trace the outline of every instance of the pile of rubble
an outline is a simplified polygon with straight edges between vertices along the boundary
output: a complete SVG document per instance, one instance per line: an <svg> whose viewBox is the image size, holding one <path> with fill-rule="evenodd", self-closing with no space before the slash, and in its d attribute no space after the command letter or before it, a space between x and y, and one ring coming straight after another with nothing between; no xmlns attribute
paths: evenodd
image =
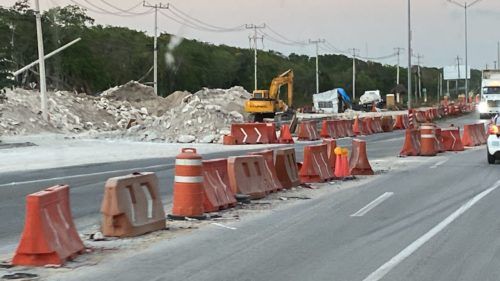
<svg viewBox="0 0 500 281"><path fill-rule="evenodd" d="M106 112L114 118L114 124L118 127L114 129L128 129L133 124L138 122L141 123L149 121L153 116L161 116L168 108L172 106L169 101L155 94L153 88L134 81L131 81L121 86L111 88L103 92L100 96L95 99L95 107Z"/></svg>
<svg viewBox="0 0 500 281"><path fill-rule="evenodd" d="M116 128L114 121L109 114L104 111L96 109L93 97L82 94L62 91L50 92L47 93L47 104L50 114L47 122L42 117L40 109L41 105L39 91L26 90L17 88L13 90L7 89L5 95L6 97L0 105L0 134L8 135L35 134L45 132L78 133L90 130L112 130Z"/></svg>
<svg viewBox="0 0 500 281"><path fill-rule="evenodd" d="M98 96L92 96L64 91L48 92L47 96L49 112L49 121L43 120L40 110L40 96L38 91L26 90L17 88L13 90L6 89L5 95L0 96L0 135L35 134L45 132L69 133L100 138L125 138L133 140L171 142L203 142L208 143L221 141L221 136L228 133L231 122L244 122L243 109L244 101L250 97L249 93L241 87L235 87L226 90L220 89L203 89L194 94L187 92L178 91L173 93L166 98L156 96L152 87L146 86L132 80L124 85L107 90Z"/></svg>
<svg viewBox="0 0 500 281"><path fill-rule="evenodd" d="M138 118L127 124L128 130L119 133L120 136L135 140L190 143L195 142L210 143L222 141L222 135L229 133L230 123L244 122L243 107L244 101L250 97L249 93L241 87L234 87L226 90L220 89L209 89L205 88L193 94L185 92L177 92L169 96L171 103L178 103L160 116L154 115L144 118Z"/></svg>

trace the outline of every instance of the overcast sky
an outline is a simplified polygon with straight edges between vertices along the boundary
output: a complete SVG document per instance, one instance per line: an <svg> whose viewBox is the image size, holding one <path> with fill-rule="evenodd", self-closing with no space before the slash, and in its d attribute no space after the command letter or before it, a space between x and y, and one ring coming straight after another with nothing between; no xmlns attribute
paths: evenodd
<svg viewBox="0 0 500 281"><path fill-rule="evenodd" d="M248 1L234 0L170 0L175 7L204 22L223 27L232 27L250 23L260 24L265 23L288 39L301 41L311 39L323 38L339 49L359 48L364 57L379 57L391 54L396 46L406 48L407 0L252 0ZM464 57L464 9L449 3L445 0L412 0L413 45L414 53L423 54L423 64L433 66L456 64L456 56ZM500 0L483 0L469 9L469 64L476 68L484 68L486 64L493 68L493 63L497 58L497 43L500 39ZM208 42L243 47L249 47L248 30L229 33L208 32L191 29L159 15L159 31L171 33ZM96 19L96 23L122 26L145 31L152 35L154 20L153 14L130 17L88 11L89 15ZM45 10L56 5L62 5L78 3L95 11L97 6L111 12L120 13L105 3L106 2L126 10L142 1L138 0L61 0L40 0L41 8ZM264 49L273 49L286 54L293 52L314 55L315 50L314 46L291 46L274 43L264 38ZM390 64L396 64L396 57L381 61ZM16 1L10 0L0 0L3 5L11 5ZM402 54L401 63L406 66L406 55ZM132 11L139 13L147 8L139 7Z"/></svg>

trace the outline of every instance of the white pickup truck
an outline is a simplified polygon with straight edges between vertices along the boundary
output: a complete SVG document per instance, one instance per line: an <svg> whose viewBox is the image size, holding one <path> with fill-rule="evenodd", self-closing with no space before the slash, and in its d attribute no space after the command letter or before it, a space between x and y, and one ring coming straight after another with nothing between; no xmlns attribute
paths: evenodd
<svg viewBox="0 0 500 281"><path fill-rule="evenodd" d="M481 93L481 100L478 106L478 110L480 114L480 119L488 119L494 116L500 112L500 70L483 70L482 74Z"/></svg>

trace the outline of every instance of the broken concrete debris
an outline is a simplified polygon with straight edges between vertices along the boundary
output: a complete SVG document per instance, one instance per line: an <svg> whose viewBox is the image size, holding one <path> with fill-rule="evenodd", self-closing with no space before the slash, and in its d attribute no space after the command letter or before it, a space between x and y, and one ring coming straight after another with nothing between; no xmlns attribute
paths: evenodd
<svg viewBox="0 0 500 281"><path fill-rule="evenodd" d="M40 97L38 91L19 89L6 89L0 105L0 134L10 135L33 134L45 132L68 133L97 138L122 138L141 141L174 142L189 143L193 142L212 143L220 142L223 134L228 134L231 123L244 122L245 118L243 107L244 103L251 95L243 88L238 86L228 89L211 89L205 88L193 94L186 91L177 91L164 98L155 95L152 87L147 86L131 80L126 84L108 89L97 96L93 96L65 91L49 91L47 95L49 111L49 121L43 120L40 110Z"/></svg>

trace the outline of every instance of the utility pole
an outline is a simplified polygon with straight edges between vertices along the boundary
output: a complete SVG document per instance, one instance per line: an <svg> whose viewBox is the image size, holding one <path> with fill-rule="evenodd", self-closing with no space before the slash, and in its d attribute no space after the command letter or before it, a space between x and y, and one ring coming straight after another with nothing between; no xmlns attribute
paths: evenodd
<svg viewBox="0 0 500 281"><path fill-rule="evenodd" d="M415 74L415 80L414 84L415 94L415 103L421 102L420 101L418 94L418 67L417 70Z"/></svg>
<svg viewBox="0 0 500 281"><path fill-rule="evenodd" d="M397 55L397 73L396 84L399 85L400 83L400 52L405 49L403 48L398 47L394 49Z"/></svg>
<svg viewBox="0 0 500 281"><path fill-rule="evenodd" d="M46 91L46 81L45 64L45 60L43 40L41 17L39 2L39 0L35 0L35 10L36 22L37 38L39 67L40 73L39 78L41 102L41 106L42 118L46 121L48 121L48 111Z"/></svg>
<svg viewBox="0 0 500 281"><path fill-rule="evenodd" d="M494 64L494 69L497 69L497 62L495 59Z"/></svg>
<svg viewBox="0 0 500 281"><path fill-rule="evenodd" d="M158 9L169 9L169 5L168 3L165 5L161 3L152 5L143 0L143 7L155 8L154 25L154 75L153 73L154 79L153 83L154 85L154 91L157 96L158 94L158 50L157 46L158 26Z"/></svg>
<svg viewBox="0 0 500 281"><path fill-rule="evenodd" d="M353 56L353 72L352 87L353 101L355 100L356 96L356 57L358 53L360 50L356 48L350 48L352 49L348 49L352 52Z"/></svg>
<svg viewBox="0 0 500 281"><path fill-rule="evenodd" d="M440 97L441 83L441 73L438 74L437 89L437 99L439 102Z"/></svg>
<svg viewBox="0 0 500 281"><path fill-rule="evenodd" d="M437 101L438 99L438 103L443 95L443 74L441 71L439 74L439 87L438 94L438 98Z"/></svg>
<svg viewBox="0 0 500 281"><path fill-rule="evenodd" d="M497 55L498 69L500 69L500 41L498 42L497 43Z"/></svg>
<svg viewBox="0 0 500 281"><path fill-rule="evenodd" d="M460 64L461 58L458 56L456 57L457 61L457 78L458 78L455 82L456 92L457 98L459 94L459 86L458 88L460 77L461 77L460 72Z"/></svg>
<svg viewBox="0 0 500 281"><path fill-rule="evenodd" d="M412 91L412 79L411 75L412 69L412 65L411 61L412 57L412 52L411 41L412 37L411 26L411 0L408 0L408 6L407 4L408 12L408 28L407 32L408 40L408 44L407 48L408 54L408 67L407 80L408 100L407 105L408 109L412 109L412 97L411 99Z"/></svg>
<svg viewBox="0 0 500 281"><path fill-rule="evenodd" d="M324 39L320 39L314 40L309 39L309 43L311 44L315 44L316 46L316 93L319 93L319 44L321 43L325 43L325 41Z"/></svg>
<svg viewBox="0 0 500 281"><path fill-rule="evenodd" d="M468 26L467 24L468 20L467 11L468 7L466 1L464 5L465 9L464 8L465 12L465 103L468 104L468 94L469 96L468 89Z"/></svg>
<svg viewBox="0 0 500 281"><path fill-rule="evenodd" d="M418 96L420 100L422 97L422 92L421 75L421 70L420 63L421 65L421 60L424 56L417 54L417 68L418 86Z"/></svg>
<svg viewBox="0 0 500 281"><path fill-rule="evenodd" d="M44 59L47 59L60 52L81 40L81 38L78 38L74 40L55 50L46 55L44 55ZM20 69L13 72L13 76L15 77L24 72L30 68L34 66L39 63L39 60L37 60L25 66Z"/></svg>
<svg viewBox="0 0 500 281"><path fill-rule="evenodd" d="M258 36L257 31L259 29L263 29L267 26L264 24L259 25L251 24L247 24L245 25L246 29L251 29L255 30L253 36L249 36L249 40L253 40L254 44L253 46L254 48L254 90L257 90L258 85L257 84L257 66L258 62L257 57L257 40L262 40L265 38L262 36Z"/></svg>
<svg viewBox="0 0 500 281"><path fill-rule="evenodd" d="M477 0L473 1L470 3L464 2L463 4L458 2L456 1L458 0L448 0L448 2L452 3L462 8L464 8L465 20L464 19L465 27L465 95L466 103L468 103L468 81L469 77L468 60L468 9L483 0Z"/></svg>

